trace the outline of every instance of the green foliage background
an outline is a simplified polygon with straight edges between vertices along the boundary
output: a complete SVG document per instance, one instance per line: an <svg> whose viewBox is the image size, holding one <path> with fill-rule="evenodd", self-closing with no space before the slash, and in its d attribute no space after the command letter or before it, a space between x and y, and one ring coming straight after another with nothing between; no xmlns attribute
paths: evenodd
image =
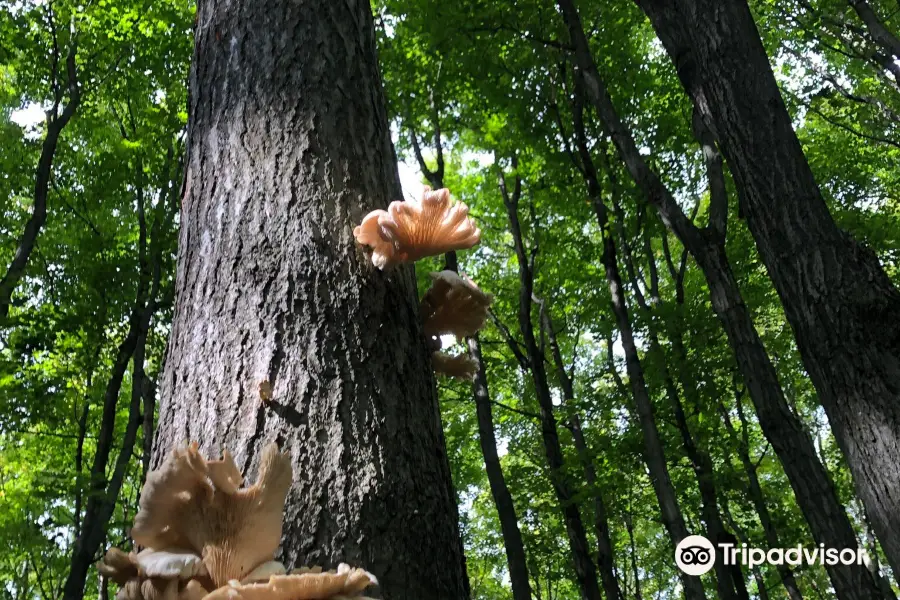
<svg viewBox="0 0 900 600"><path fill-rule="evenodd" d="M78 77L83 99L55 154L48 217L0 340L0 596L49 600L59 596L84 502L105 387L137 294L139 230L135 195L141 185L151 208L166 200L183 149L194 8L187 0L0 1L0 265L9 265L33 202L34 175L45 131L40 112L55 101L53 56L76 42ZM535 292L551 314L576 385L577 402L557 408L580 414L599 474L596 490L584 485L569 433L561 429L563 449L586 524L590 522L591 495L600 492L607 501L622 588L633 597L632 559L636 563L643 598L676 598L677 578L671 549L641 457L641 431L629 416L630 398L612 374L625 375L600 258L602 240L581 178L567 154L557 121L571 122L560 73L567 38L553 3L534 0L497 1L375 0L373 4L383 77L401 160L417 165L409 135L417 136L430 169L436 168L435 125L446 163L444 184L468 206L484 232L481 246L460 256L461 269L495 297L495 317L514 331L519 281L496 172L515 152L526 188L522 216L527 243L538 248ZM900 264L900 99L896 81L866 59L865 43L834 23L853 23L852 10L837 0L755 0L753 10L809 161L838 223L874 249L896 281ZM651 162L699 223L705 223L708 199L700 152L690 132L691 106L643 13L631 2L582 1L579 7L599 66L615 103ZM504 473L513 495L534 587L542 598L578 598L562 517L547 476L531 379L522 373L496 325L487 326L482 341ZM736 439L724 428L723 411L738 428L732 352L709 304L704 277L688 260L685 315L688 364L669 363L669 369L690 369L700 382L701 403L686 408L697 441L712 455L724 511L741 537L765 547L762 529L748 497ZM729 257L790 402L812 434L864 544L869 547L861 506L800 359L790 329L730 190ZM474 599L510 598L502 536L480 451L471 385L441 380L440 397ZM654 319L676 319L673 284L663 263L665 232L607 146L598 123L588 123L595 153L607 153L624 188L621 234L634 249L641 285L646 287L650 260L659 266L661 301ZM813 544L781 467L755 423L749 401L745 401L751 454L784 544ZM702 532L697 487L663 394L659 360L675 360L664 336L666 357L643 355L671 472L691 532ZM158 241L164 246L161 296L147 347L146 369L151 379L160 371L171 313L178 217ZM141 482L143 442L139 439L107 536L107 543L125 548ZM808 597L830 598L827 577L820 566L797 569L801 585ZM116 441L126 423L131 381L127 374L118 405ZM758 574L773 598L785 597L775 570L763 567ZM436 259L418 264L422 292L442 262ZM635 310L632 316L643 349L648 317ZM90 598L106 593L95 573L85 592ZM899 12L888 0L871 3L886 16ZM665 243L677 260L682 247L670 237ZM886 19L896 32L900 15Z"/></svg>

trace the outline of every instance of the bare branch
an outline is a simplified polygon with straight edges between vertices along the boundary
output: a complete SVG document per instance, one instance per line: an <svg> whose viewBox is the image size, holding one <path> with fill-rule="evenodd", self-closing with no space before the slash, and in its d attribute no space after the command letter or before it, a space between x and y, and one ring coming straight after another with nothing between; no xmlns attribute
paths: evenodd
<svg viewBox="0 0 900 600"><path fill-rule="evenodd" d="M496 315L493 310L489 310L488 314L494 324L500 332L523 371L527 371L530 367L530 362L527 357L523 352L518 341L514 337L509 329Z"/></svg>

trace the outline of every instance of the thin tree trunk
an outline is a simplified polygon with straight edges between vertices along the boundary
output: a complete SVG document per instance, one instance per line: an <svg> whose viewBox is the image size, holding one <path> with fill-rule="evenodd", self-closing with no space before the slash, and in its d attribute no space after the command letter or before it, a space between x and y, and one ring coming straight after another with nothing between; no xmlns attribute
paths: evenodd
<svg viewBox="0 0 900 600"><path fill-rule="evenodd" d="M81 533L81 525L83 500L82 485L84 449L84 444L87 433L87 424L89 413L90 404L89 393L85 398L85 402L78 420L78 430L75 457L75 474L76 480L73 516L74 532L74 537L77 538ZM90 390L90 381L91 373L88 378L88 384L87 389Z"/></svg>
<svg viewBox="0 0 900 600"><path fill-rule="evenodd" d="M514 504L506 482L498 454L486 368L483 359L478 335L465 339L471 357L477 365L473 386L473 394L479 431L479 439L488 479L500 522L513 594L513 600L531 600L531 588L524 545L519 528ZM416 154L420 163L420 167L426 174L434 189L443 189L443 158L438 161L438 172L429 172L421 155L421 151L417 149ZM458 271L458 262L456 252L451 250L445 254L445 270ZM440 132L438 128L434 139L441 157ZM416 133L410 132L414 140Z"/></svg>
<svg viewBox="0 0 900 600"><path fill-rule="evenodd" d="M130 316L129 328L125 338L119 346L105 393L100 431L90 474L90 490L80 534L75 541L70 562L70 569L63 588L63 600L82 600L89 568L106 536L106 530L115 508L131 459L141 420L141 402L145 347L152 319L156 311L161 279L162 246L159 241L162 233L170 228L174 217L173 203L166 194L158 204L151 237L151 252L147 248L148 237L144 209L144 192L142 163L137 159L137 210L139 225L139 278L135 303ZM108 481L106 474L112 450L119 394L129 362L133 363L131 398L125 432Z"/></svg>
<svg viewBox="0 0 900 600"><path fill-rule="evenodd" d="M541 324L548 338L557 376L563 393L564 409L568 413L564 425L570 430L585 476L585 481L591 492L594 502L594 529L597 540L598 562L603 589L608 600L618 600L623 597L615 575L615 557L611 537L607 511L602 492L598 485L596 469L590 450L585 439L575 402L574 384L566 369L548 309L541 303Z"/></svg>
<svg viewBox="0 0 900 600"><path fill-rule="evenodd" d="M631 514L629 511L625 516L625 524L629 539L630 559L630 565L632 570L635 583L635 600L642 600L642 596L640 584L640 579L637 564L637 554L635 545L633 523L633 519Z"/></svg>
<svg viewBox="0 0 900 600"><path fill-rule="evenodd" d="M794 331L799 351L852 473L857 490L894 572L900 571L900 433L900 294L883 270L876 255L835 226L793 128L746 0L686 0L677 4L663 0L639 0L675 64L682 83L720 144L734 177L749 228L784 307L787 319ZM847 585L834 583L838 591Z"/></svg>
<svg viewBox="0 0 900 600"><path fill-rule="evenodd" d="M531 316L535 252L533 247L531 257L527 255L518 215L518 207L521 194L521 179L517 171L517 158L513 156L512 167L515 172L515 185L512 193L507 190L505 178L501 170L499 177L499 183L508 216L518 264L520 284L518 319L525 346L527 367L531 374L540 408L541 433L546 456L550 470L551 482L564 517L572 557L582 600L600 600L601 596L595 566L591 558L581 514L566 478L563 457L553 410L553 404L544 364L544 348L537 343ZM553 592L548 588L548 596Z"/></svg>
<svg viewBox="0 0 900 600"><path fill-rule="evenodd" d="M896 600L896 596L893 591L889 578L881 573L880 563L878 553L877 540L870 521L863 508L861 510L865 527L865 545L869 555L870 561L867 565L883 594L887 600Z"/></svg>
<svg viewBox="0 0 900 600"><path fill-rule="evenodd" d="M154 422L156 403L156 385L146 376L141 384L142 388L143 410L141 423L142 427L141 482L145 481L150 469L153 442Z"/></svg>
<svg viewBox="0 0 900 600"><path fill-rule="evenodd" d="M754 326L726 257L724 245L725 232L720 223L713 222L702 231L687 218L670 192L640 154L631 133L620 120L591 55L573 0L558 0L575 46L576 61L584 77L588 94L629 172L650 203L657 209L664 224L675 233L700 266L709 285L712 306L722 323L755 406L762 429L782 463L816 543L835 548L856 548L858 544L849 520L801 422L788 406L773 366ZM839 598L846 600L880 598L880 594L869 572L862 565L834 565L826 567Z"/></svg>
<svg viewBox="0 0 900 600"><path fill-rule="evenodd" d="M884 50L892 55L896 58L900 58L900 39L889 30L886 27L867 0L847 0L849 5L852 7L864 24L869 34Z"/></svg>
<svg viewBox="0 0 900 600"><path fill-rule="evenodd" d="M740 390L735 389L735 397L738 417L741 423L741 432L739 437L736 432L730 416L723 403L719 401L718 406L726 428L731 438L737 440L738 454L748 480L748 494L760 520L768 547L773 548L782 548L778 533L773 521L759 481L756 465L750 455L749 431L747 421L743 409ZM786 564L776 566L790 600L804 600L792 569Z"/></svg>
<svg viewBox="0 0 900 600"><path fill-rule="evenodd" d="M275 0L264 3L200 1L192 70L187 172L179 244L174 322L160 387L158 426L153 461L157 466L175 444L194 439L208 455L230 449L244 473L254 472L263 445L274 440L293 457L294 483L286 503L281 558L290 567L352 563L375 573L381 585L366 594L391 598L465 599L470 594L432 370L420 322L413 267L378 272L353 241L352 228L369 212L401 196L376 59L373 20L369 1L313 2L306 0ZM271 399L265 404L257 391L264 380L272 387Z"/></svg>
<svg viewBox="0 0 900 600"><path fill-rule="evenodd" d="M482 357L480 344L477 336L466 339L471 356L478 364L474 382L474 394L479 432L479 438L490 488L499 516L514 600L531 600L531 589L524 546L519 528L513 500L506 483L498 454L486 371Z"/></svg>
<svg viewBox="0 0 900 600"><path fill-rule="evenodd" d="M635 298L646 317L650 351L658 358L666 395L672 407L676 426L682 439L682 446L694 472L701 498L701 513L706 529L708 539L716 546L717 559L714 564L718 594L721 600L749 600L746 584L739 565L727 565L722 552L718 551L718 544L729 542L732 536L727 533L718 505L718 495L715 487L712 461L708 453L698 446L690 430L679 392L668 366L668 360L658 335L652 307L658 307L662 304L658 284L659 280L655 257L651 254L649 236L645 238L651 278L650 292L651 298L649 304L639 285L632 251L624 231L623 217L620 210L616 209L618 230L626 269ZM681 376L683 388L692 406L700 408L700 396L684 354L675 369ZM613 206L617 207L618 187L615 181L615 176L610 169L608 175L612 183ZM736 567L737 577L732 576Z"/></svg>
<svg viewBox="0 0 900 600"><path fill-rule="evenodd" d="M734 520L728 507L727 498L723 503L723 513L725 518L737 535L737 539L734 541L739 541L743 544L752 545L748 537L740 528ZM757 584L757 588L759 600L769 600L769 595L765 580L758 567L754 567L752 570L754 578ZM773 548L780 548L780 546L769 546ZM789 596L793 597L789 590Z"/></svg>
<svg viewBox="0 0 900 600"><path fill-rule="evenodd" d="M59 77L59 64L60 60L54 12L51 3L47 8L53 41L52 72L52 83L55 93L55 101L47 117L47 128L36 170L32 212L18 241L15 253L11 262L0 281L0 323L4 322L8 316L13 292L24 275L29 259L41 230L47 219L47 201L54 160L60 136L63 130L73 117L80 103L81 97L76 68L76 44L74 28L70 33L69 48L65 61L66 75L65 87L68 91L68 101L61 112L58 111L62 98L61 91L63 85Z"/></svg>
<svg viewBox="0 0 900 600"><path fill-rule="evenodd" d="M573 113L576 137L581 163L581 169L603 238L604 247L601 260L605 268L607 285L611 294L612 308L622 340L630 386L643 436L645 459L660 507L662 520L674 547L689 535L669 473L656 421L653 405L648 392L641 363L634 339L627 302L618 266L616 246L610 229L611 223L601 195L601 188L588 146L583 121L583 106L580 92L576 92ZM705 599L705 591L700 578L681 573L686 600Z"/></svg>

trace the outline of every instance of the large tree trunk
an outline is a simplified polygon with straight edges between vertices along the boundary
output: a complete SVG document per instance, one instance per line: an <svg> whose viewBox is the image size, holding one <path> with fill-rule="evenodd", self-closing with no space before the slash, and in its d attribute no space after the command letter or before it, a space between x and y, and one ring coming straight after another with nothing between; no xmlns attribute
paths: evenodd
<svg viewBox="0 0 900 600"><path fill-rule="evenodd" d="M796 136L746 0L643 0L639 1L677 67L680 78L719 141L735 179L748 225L782 302L803 359L854 478L854 482L894 572L900 571L900 428L900 293L887 277L875 255L838 228L831 217Z"/></svg>
<svg viewBox="0 0 900 600"><path fill-rule="evenodd" d="M373 593L390 598L460 599L470 596L430 360L420 325L413 269L405 266L386 273L375 270L354 242L351 230L367 212L401 196L377 66L371 8L367 1L328 2L303 0L200 1L192 72L188 160L179 247L175 318L160 391L159 427L153 453L156 466L173 446L195 439L209 456L229 448L245 474L255 471L262 445L274 439L293 459L294 481L285 508L281 559L290 567L313 564L331 568L343 561L371 570L381 583ZM259 383L271 385L271 401L261 401Z"/></svg>
<svg viewBox="0 0 900 600"><path fill-rule="evenodd" d="M695 226L681 210L673 196L640 154L631 133L620 119L594 62L573 0L558 0L576 50L576 61L585 79L587 93L632 177L648 200L657 210L666 227L675 233L703 271L709 287L712 307L723 326L756 409L761 428L781 461L816 543L835 548L856 548L858 544L851 525L811 441L798 417L792 412L785 399L775 371L744 302L725 253L722 223L712 223L709 228L702 230ZM848 600L880 598L880 593L869 572L862 565L835 565L825 566L839 598Z"/></svg>
<svg viewBox="0 0 900 600"><path fill-rule="evenodd" d="M490 487L499 516L514 600L531 600L532 595L524 547L512 498L506 483L498 454L486 371L481 352L478 336L467 339L467 344L472 357L478 363L474 384L474 396L476 407L480 443L484 459L486 471Z"/></svg>

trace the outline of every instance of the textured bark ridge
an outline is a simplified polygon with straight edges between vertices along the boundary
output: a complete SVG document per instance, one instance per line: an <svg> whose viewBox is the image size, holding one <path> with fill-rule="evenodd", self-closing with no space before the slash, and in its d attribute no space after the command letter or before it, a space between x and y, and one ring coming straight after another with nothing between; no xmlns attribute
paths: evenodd
<svg viewBox="0 0 900 600"><path fill-rule="evenodd" d="M210 456L229 448L243 474L255 472L264 442L275 440L291 458L295 477L286 503L281 558L288 567L315 564L331 568L344 561L376 574L384 598L462 599L469 595L453 493L430 363L421 330L412 268L404 267L385 273L373 269L353 240L352 229L368 212L401 197L377 67L372 16L368 2L349 0L339 2L200 0L191 86L189 149L179 246L176 311L161 391L160 422L153 453L156 466L174 445L194 438Z"/></svg>

